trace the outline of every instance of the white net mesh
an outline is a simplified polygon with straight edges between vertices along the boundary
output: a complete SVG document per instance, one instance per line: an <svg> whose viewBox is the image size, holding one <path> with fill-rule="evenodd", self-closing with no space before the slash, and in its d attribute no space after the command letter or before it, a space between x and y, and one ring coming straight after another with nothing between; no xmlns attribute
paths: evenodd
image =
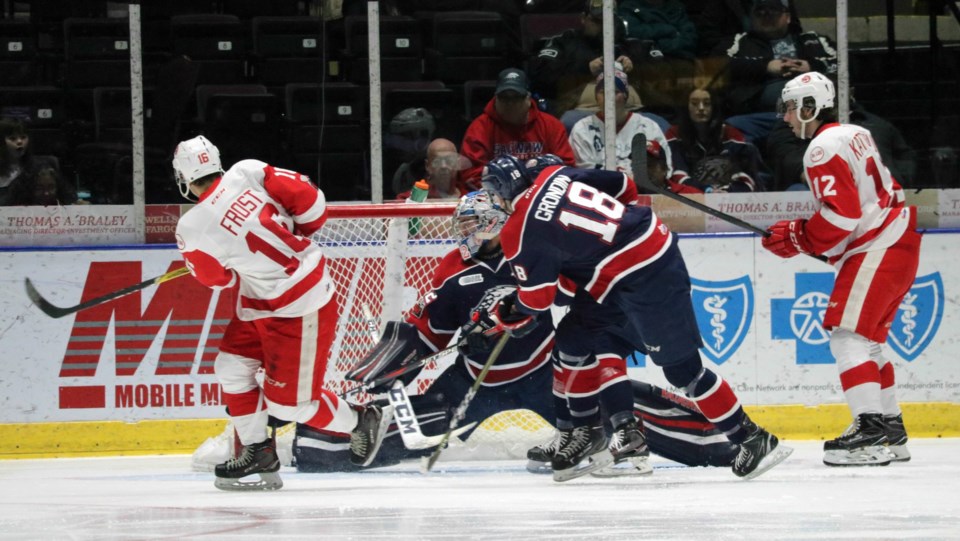
<svg viewBox="0 0 960 541"><path fill-rule="evenodd" d="M429 290L432 272L442 257L456 246L451 227L454 203L409 205L400 204L341 206L331 207L329 220L313 239L323 246L331 276L336 284L340 315L326 378L327 388L339 393L351 387L342 377L376 344L364 316L364 305L370 309L378 329L386 320L397 319ZM552 438L552 426L529 410L510 410L485 420L464 447L466 458L521 458L528 447ZM410 389L412 395L422 392L452 359L448 358L427 366ZM458 457L458 452L452 452L450 458Z"/></svg>

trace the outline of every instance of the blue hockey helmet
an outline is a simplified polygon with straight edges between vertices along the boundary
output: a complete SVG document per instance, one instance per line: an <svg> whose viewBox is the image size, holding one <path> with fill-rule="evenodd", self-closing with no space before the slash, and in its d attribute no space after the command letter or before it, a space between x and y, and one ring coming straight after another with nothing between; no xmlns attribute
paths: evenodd
<svg viewBox="0 0 960 541"><path fill-rule="evenodd" d="M483 187L498 194L506 201L510 201L522 193L535 181L538 174L545 168L551 165L563 165L562 159L552 154L547 154L527 160L523 164L516 158L510 155L505 155L490 161L483 170L481 181Z"/></svg>
<svg viewBox="0 0 960 541"><path fill-rule="evenodd" d="M484 189L494 192L504 199L510 201L529 187L533 180L526 174L524 166L514 157L510 155L504 155L489 161L482 171L481 183Z"/></svg>
<svg viewBox="0 0 960 541"><path fill-rule="evenodd" d="M561 158L553 154L545 154L526 161L524 165L527 175L531 178L531 182L535 181L542 170L549 166L560 165L564 165L564 164Z"/></svg>
<svg viewBox="0 0 960 541"><path fill-rule="evenodd" d="M494 192L484 189L466 194L462 197L453 215L453 229L458 241L460 254L463 260L468 260L477 256L488 242L499 234L509 216L499 203L499 199Z"/></svg>

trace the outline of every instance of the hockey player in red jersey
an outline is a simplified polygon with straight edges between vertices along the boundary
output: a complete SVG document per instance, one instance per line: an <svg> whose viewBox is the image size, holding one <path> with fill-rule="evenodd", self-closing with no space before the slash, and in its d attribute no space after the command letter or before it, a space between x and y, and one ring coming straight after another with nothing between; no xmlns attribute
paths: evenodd
<svg viewBox="0 0 960 541"><path fill-rule="evenodd" d="M920 236L916 231L916 209L906 205L903 190L884 164L869 130L856 125L837 123L834 83L818 72L800 75L787 83L782 92L781 114L799 139L812 139L804 155L805 176L819 209L811 218L781 221L770 227L762 245L776 255L787 258L802 253L824 256L837 267L837 277L823 321L825 329L831 330L830 347L839 371L841 385L854 419L850 428L836 439L825 442L824 462L829 465L882 465L911 458L906 448L907 437L895 392L894 367L881 351L900 303L913 284L919 264Z"/></svg>
<svg viewBox="0 0 960 541"><path fill-rule="evenodd" d="M324 254L309 238L326 220L325 196L305 176L251 159L239 162L224 173L217 148L202 135L178 144L172 164L181 195L198 203L178 221L176 232L177 245L191 273L200 283L217 290L233 289L237 299L236 313L227 326L214 364L223 399L243 447L239 456L215 467L216 487L226 490L280 489L279 463L273 441L266 436L268 415L332 431L351 432L351 459L360 465L372 462L391 415L374 406L358 411L332 393L322 388L328 352L334 336L337 313L333 284L326 271ZM259 473L260 482L243 482L240 478ZM263 385L257 382L257 372L263 370Z"/></svg>
<svg viewBox="0 0 960 541"><path fill-rule="evenodd" d="M668 382L685 391L702 413L740 449L732 468L735 475L752 479L785 459L792 450L780 444L777 438L750 420L730 385L702 362L698 349L702 344L692 305L690 279L674 236L649 207L636 206L637 192L633 181L623 173L600 170L584 170L561 166L556 158L536 158L523 163L508 155L489 162L484 171L483 184L498 193L511 216L501 232L501 244L519 286L517 293L504 299L489 311L489 317L505 332L516 333L533 322L536 314L549 308L560 290L581 290L588 295L578 295L568 315L558 324L556 340L561 362L571 371L581 371L596 364L601 345L597 339L611 335L620 336L636 349L647 353L655 364L662 368ZM570 469L606 448L594 409L582 404L572 438L557 452L553 469Z"/></svg>

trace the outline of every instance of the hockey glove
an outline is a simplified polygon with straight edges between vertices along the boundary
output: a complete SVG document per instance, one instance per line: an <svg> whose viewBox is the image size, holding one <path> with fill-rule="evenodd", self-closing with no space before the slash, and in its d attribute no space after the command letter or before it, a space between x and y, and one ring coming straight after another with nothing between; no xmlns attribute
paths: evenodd
<svg viewBox="0 0 960 541"><path fill-rule="evenodd" d="M813 254L809 240L806 235L805 229L806 219L801 219L780 221L768 228L769 235L762 238L762 244L764 248L782 258L789 258L801 253Z"/></svg>
<svg viewBox="0 0 960 541"><path fill-rule="evenodd" d="M537 328L537 321L536 316L521 312L517 307L517 293L516 290L502 297L497 303L487 310L475 310L471 316L474 322L479 324L486 336L496 336L503 332L507 333L513 338L522 338Z"/></svg>

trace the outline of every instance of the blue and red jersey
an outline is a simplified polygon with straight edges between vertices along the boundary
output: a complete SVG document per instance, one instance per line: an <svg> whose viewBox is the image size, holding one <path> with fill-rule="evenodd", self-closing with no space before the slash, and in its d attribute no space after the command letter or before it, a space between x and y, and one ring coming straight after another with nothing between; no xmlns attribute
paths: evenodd
<svg viewBox="0 0 960 541"><path fill-rule="evenodd" d="M501 244L520 288L518 294L521 308L529 312L545 311L553 304L558 292L570 294L577 289L584 290L601 303L617 284L630 278L631 274L659 259L671 245L671 233L649 206L636 206L637 192L634 183L623 173L596 169L588 170L553 165L543 170L530 188L514 201L514 211L501 231Z"/></svg>
<svg viewBox="0 0 960 541"><path fill-rule="evenodd" d="M463 261L457 249L446 255L434 271L430 289L407 314L406 321L417 327L422 342L435 352L447 346L457 330L471 321L471 312L489 288L502 285L515 285L516 281L510 274L510 267L502 256L488 260ZM544 313L540 318L539 325L528 335L521 339L509 340L501 354L484 379L483 386L496 386L519 380L542 366L549 361L554 339L554 327L549 313ZM473 359L464 357L462 361L470 374L476 378L486 362L486 358Z"/></svg>

